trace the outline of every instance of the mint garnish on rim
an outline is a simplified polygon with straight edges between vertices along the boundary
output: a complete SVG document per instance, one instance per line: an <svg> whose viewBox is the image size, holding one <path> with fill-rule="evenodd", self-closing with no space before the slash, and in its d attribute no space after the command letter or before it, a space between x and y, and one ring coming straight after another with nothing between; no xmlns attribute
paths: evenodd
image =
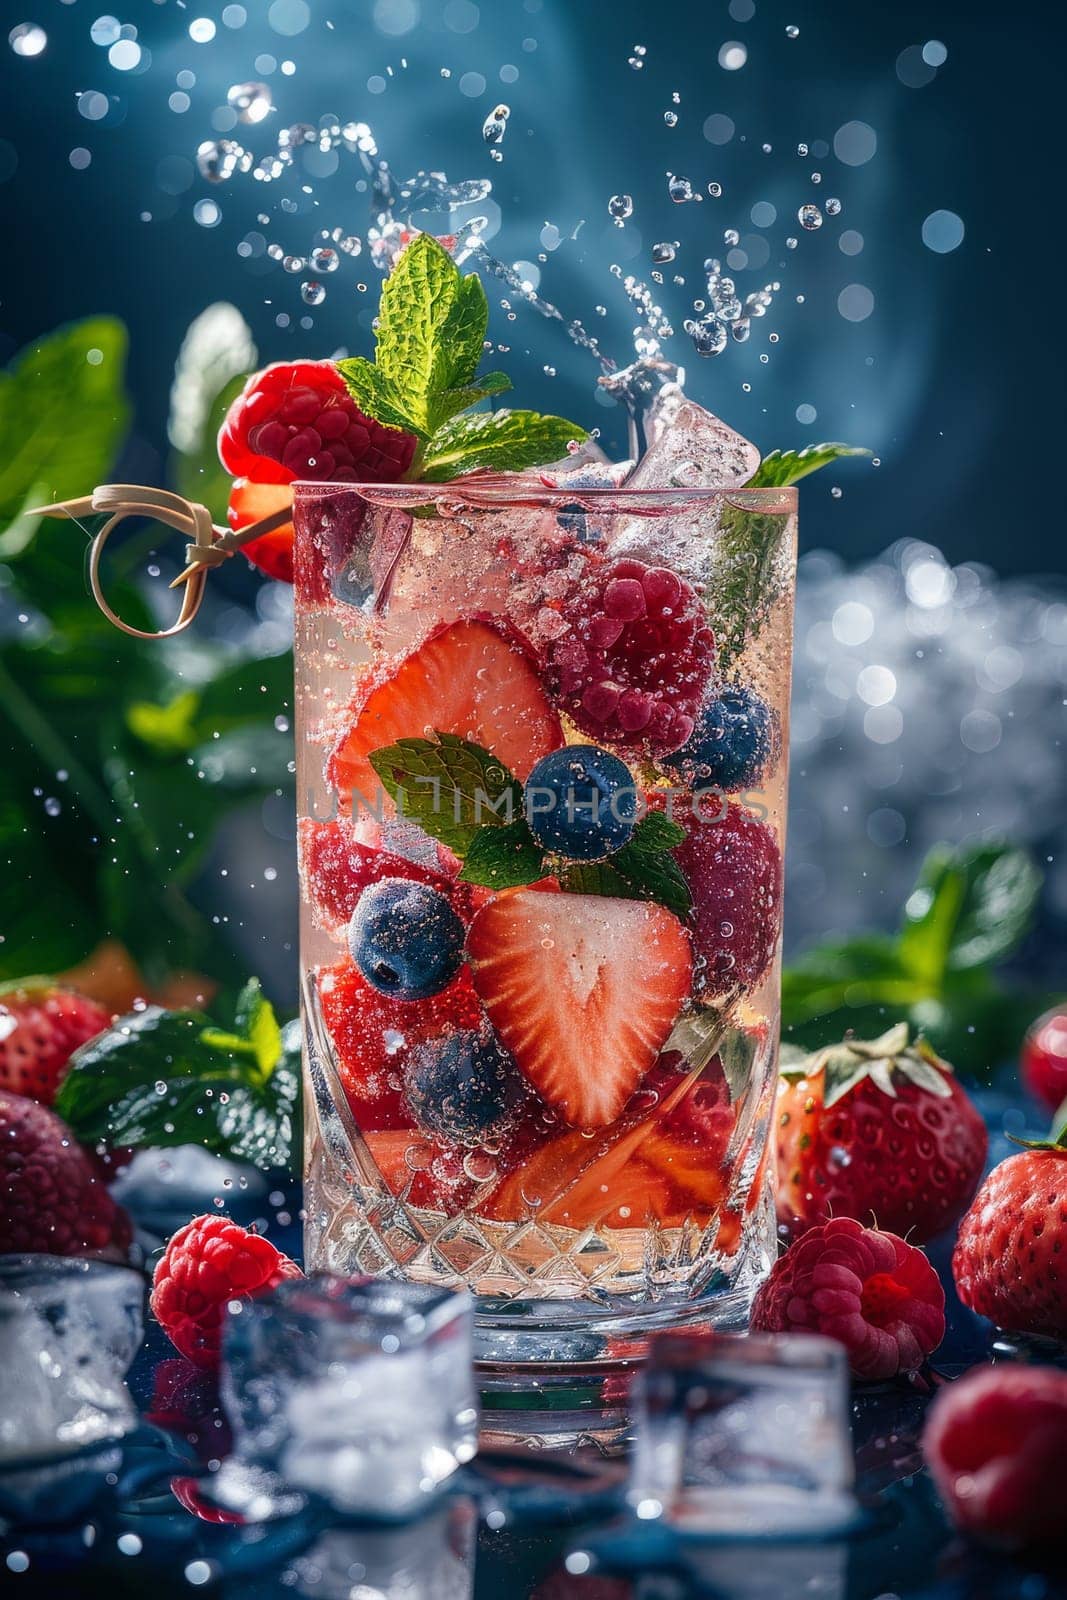
<svg viewBox="0 0 1067 1600"><path fill-rule="evenodd" d="M354 356L336 364L359 409L384 424L414 434L420 442L406 477L411 480L443 481L473 470L516 471L563 458L571 441L584 441L588 431L562 418L506 409L468 414L472 405L510 389L510 381L499 371L478 376L488 324L488 300L477 274L464 277L450 255L431 234L419 234L403 251L383 287L379 311L375 360Z"/></svg>

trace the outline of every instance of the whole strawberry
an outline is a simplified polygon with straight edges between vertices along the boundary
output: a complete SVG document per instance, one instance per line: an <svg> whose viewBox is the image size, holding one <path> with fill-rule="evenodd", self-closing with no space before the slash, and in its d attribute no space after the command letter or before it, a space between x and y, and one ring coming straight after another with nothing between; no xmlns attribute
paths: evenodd
<svg viewBox="0 0 1067 1600"><path fill-rule="evenodd" d="M1061 1005L1039 1017L1028 1031L1023 1046L1020 1061L1021 1076L1027 1089L1053 1113L1067 1101L1067 1010Z"/></svg>
<svg viewBox="0 0 1067 1600"><path fill-rule="evenodd" d="M759 1290L752 1306L751 1327L754 1331L823 1333L846 1347L851 1372L861 1380L882 1381L918 1369L941 1341L945 1331L944 1294L939 1278L924 1253L893 1234L867 1229L851 1218L842 1217L811 1229L778 1260Z"/></svg>
<svg viewBox="0 0 1067 1600"><path fill-rule="evenodd" d="M778 1218L793 1237L832 1216L848 1216L919 1241L926 1241L958 1220L975 1191L985 1163L988 1141L984 1120L950 1069L921 1038L909 1045L908 1024L902 1023L874 1041L847 1040L783 1068L777 1104Z"/></svg>
<svg viewBox="0 0 1067 1600"><path fill-rule="evenodd" d="M151 1301L152 1311L178 1351L197 1366L208 1370L219 1366L223 1311L228 1302L274 1287L285 1278L301 1275L300 1268L266 1239L218 1215L205 1215L195 1218L173 1236L156 1266Z"/></svg>
<svg viewBox="0 0 1067 1600"><path fill-rule="evenodd" d="M963 1531L995 1545L1015 1548L1060 1542L1067 1522L1067 1481L1063 1469L1067 1454L1067 1373L1045 1366L1009 1365L980 1367L943 1389L933 1406L923 1438L923 1450L938 1492L953 1522Z"/></svg>
<svg viewBox="0 0 1067 1600"><path fill-rule="evenodd" d="M1067 1338L1067 1123L1055 1141L1032 1143L997 1166L985 1181L960 1227L952 1264L958 1294L966 1305L1006 1329Z"/></svg>
<svg viewBox="0 0 1067 1600"><path fill-rule="evenodd" d="M108 1013L94 1001L57 985L48 978L28 978L0 987L0 1088L26 1095L51 1106L70 1057L78 1047L107 1027L111 1019Z"/></svg>
<svg viewBox="0 0 1067 1600"><path fill-rule="evenodd" d="M125 1255L132 1237L128 1215L111 1198L96 1160L79 1145L66 1125L50 1110L26 1097L0 1090L0 1253L37 1252L60 1255L106 1255L114 1259Z"/></svg>

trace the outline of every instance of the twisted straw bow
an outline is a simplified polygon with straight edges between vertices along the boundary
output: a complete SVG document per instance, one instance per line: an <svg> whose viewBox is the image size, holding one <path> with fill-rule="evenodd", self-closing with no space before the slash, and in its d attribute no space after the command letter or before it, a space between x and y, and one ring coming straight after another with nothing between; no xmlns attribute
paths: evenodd
<svg viewBox="0 0 1067 1600"><path fill-rule="evenodd" d="M57 518L65 516L75 520L90 514L110 514L89 545L89 579L93 596L102 612L117 628L133 637L150 640L172 637L185 630L196 617L202 600L208 571L234 555L243 545L290 522L292 513L287 507L236 531L213 524L208 508L170 491L139 485L112 484L99 486L88 496L33 508L26 514ZM114 612L104 594L100 572L101 558L108 539L120 522L130 517L146 517L165 524L190 539L186 549L186 567L169 586L184 590L178 618L170 627L152 633L129 625Z"/></svg>

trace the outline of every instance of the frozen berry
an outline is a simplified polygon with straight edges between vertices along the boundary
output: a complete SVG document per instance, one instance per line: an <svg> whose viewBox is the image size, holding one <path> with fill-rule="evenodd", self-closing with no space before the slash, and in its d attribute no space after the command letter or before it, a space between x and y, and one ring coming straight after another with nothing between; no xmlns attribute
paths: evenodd
<svg viewBox="0 0 1067 1600"><path fill-rule="evenodd" d="M91 1255L124 1256L131 1241L129 1216L110 1197L95 1159L79 1145L65 1123L49 1109L24 1096L0 1090L0 1252L37 1252L68 1256Z"/></svg>
<svg viewBox="0 0 1067 1600"><path fill-rule="evenodd" d="M751 1327L754 1331L821 1333L846 1347L851 1371L860 1379L880 1381L917 1369L942 1340L945 1331L944 1292L937 1274L923 1252L893 1234L868 1229L850 1218L838 1218L810 1230L777 1261L753 1301Z"/></svg>
<svg viewBox="0 0 1067 1600"><path fill-rule="evenodd" d="M683 747L664 759L663 765L687 780L733 793L757 785L778 753L780 734L777 718L765 701L748 686L730 685L720 690L700 712L693 733Z"/></svg>
<svg viewBox="0 0 1067 1600"><path fill-rule="evenodd" d="M498 1137L513 1123L527 1095L522 1078L513 1060L487 1025L477 1030L461 1030L424 1043L412 1052L406 1076L407 1099L418 1122L429 1135L454 1144L478 1146Z"/></svg>
<svg viewBox="0 0 1067 1600"><path fill-rule="evenodd" d="M723 996L738 985L749 987L761 980L776 952L781 920L782 861L777 841L765 823L736 803L697 794L691 807L675 808L675 819L685 827L687 836L676 852L676 859L688 883L693 901L691 924L696 957L695 986L707 998Z"/></svg>
<svg viewBox="0 0 1067 1600"><path fill-rule="evenodd" d="M177 1350L197 1366L211 1369L219 1364L223 1312L227 1303L274 1287L285 1278L301 1275L299 1267L267 1240L215 1213L195 1218L173 1236L155 1270L151 1302L152 1311Z"/></svg>
<svg viewBox="0 0 1067 1600"><path fill-rule="evenodd" d="M1067 1373L1049 1367L1021 1365L979 1367L942 1389L931 1411L922 1441L924 1454L940 1496L952 1520L962 1530L995 1545L1013 1548L1062 1542L1067 1502L1063 1465L1067 1455Z"/></svg>
<svg viewBox="0 0 1067 1600"><path fill-rule="evenodd" d="M51 1105L73 1051L106 1028L111 1020L108 1012L93 1000L59 987L49 979L26 979L0 987L0 1087Z"/></svg>
<svg viewBox="0 0 1067 1600"><path fill-rule="evenodd" d="M714 662L714 640L700 601L690 584L668 569L648 566L636 560L619 560L592 570L561 609L571 627L547 648L550 686L563 709L583 731L610 744L661 756L678 749L690 737Z"/></svg>
<svg viewBox="0 0 1067 1600"><path fill-rule="evenodd" d="M543 757L532 770L524 792L524 805L532 833L544 849L577 861L601 860L624 846L633 834L638 808L638 798L630 770L619 757L593 746L569 746Z"/></svg>
<svg viewBox="0 0 1067 1600"><path fill-rule="evenodd" d="M1067 1100L1067 1011L1061 1006L1043 1015L1029 1029L1023 1046L1020 1065L1023 1081L1027 1089L1051 1111L1056 1112Z"/></svg>
<svg viewBox="0 0 1067 1600"><path fill-rule="evenodd" d="M230 473L261 483L284 483L300 480L339 482L390 482L400 480L410 464L417 444L413 436L385 426L363 414L352 399L337 367L331 361L276 363L251 377L229 410L219 435L219 458Z"/></svg>
<svg viewBox="0 0 1067 1600"><path fill-rule="evenodd" d="M369 983L383 994L399 1000L420 1000L441 992L456 975L462 963L465 934L463 923L444 894L429 886L409 879L384 878L363 892L349 925L348 941L353 960Z"/></svg>

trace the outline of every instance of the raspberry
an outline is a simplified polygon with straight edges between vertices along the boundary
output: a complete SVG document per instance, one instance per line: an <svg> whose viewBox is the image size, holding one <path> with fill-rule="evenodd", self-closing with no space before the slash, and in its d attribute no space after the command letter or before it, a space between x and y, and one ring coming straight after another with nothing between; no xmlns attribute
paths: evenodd
<svg viewBox="0 0 1067 1600"><path fill-rule="evenodd" d="M224 466L235 476L247 477L257 483L287 483L297 479L336 482L392 482L401 478L411 462L417 444L414 437L365 416L356 405L335 365L328 361L273 364L251 378L230 408L219 435L219 454Z"/></svg>
<svg viewBox="0 0 1067 1600"><path fill-rule="evenodd" d="M758 1331L821 1333L845 1345L852 1373L860 1379L880 1381L917 1369L941 1341L945 1331L944 1292L936 1273L922 1251L892 1234L866 1229L851 1218L837 1218L809 1231L776 1262L753 1302L751 1328Z"/></svg>
<svg viewBox="0 0 1067 1600"><path fill-rule="evenodd" d="M1001 1546L1021 1547L1062 1541L1065 1503L1063 1464L1067 1456L1067 1373L1044 1366L989 1366L975 1369L942 1390L934 1404L923 1437L923 1451L941 1499L959 1529Z"/></svg>
<svg viewBox="0 0 1067 1600"><path fill-rule="evenodd" d="M177 1350L197 1366L209 1370L219 1365L223 1311L227 1302L273 1288L284 1279L301 1275L300 1268L263 1238L218 1215L204 1215L194 1219L173 1236L155 1270L151 1302L152 1311Z"/></svg>
<svg viewBox="0 0 1067 1600"><path fill-rule="evenodd" d="M704 798L695 795L692 808L675 808L675 820L686 828L687 837L675 854L693 896L692 931L695 961L694 985L705 998L721 997L739 985L749 987L761 980L776 952L781 922L782 860L773 832L749 811L714 794Z"/></svg>
<svg viewBox="0 0 1067 1600"><path fill-rule="evenodd" d="M561 611L572 626L547 648L550 690L577 726L600 742L639 749L650 755L665 755L680 748L692 733L714 660L714 638L694 589L673 572L634 560L622 560L594 569L566 601Z"/></svg>
<svg viewBox="0 0 1067 1600"><path fill-rule="evenodd" d="M0 1087L31 1097L51 1106L70 1057L78 1047L107 1027L110 1021L109 1013L91 999L57 987L48 980L30 979L0 989Z"/></svg>
<svg viewBox="0 0 1067 1600"><path fill-rule="evenodd" d="M124 1256L132 1239L128 1215L112 1200L93 1157L79 1146L67 1126L51 1111L28 1098L0 1090L0 1252L39 1252L67 1256L90 1255Z"/></svg>

